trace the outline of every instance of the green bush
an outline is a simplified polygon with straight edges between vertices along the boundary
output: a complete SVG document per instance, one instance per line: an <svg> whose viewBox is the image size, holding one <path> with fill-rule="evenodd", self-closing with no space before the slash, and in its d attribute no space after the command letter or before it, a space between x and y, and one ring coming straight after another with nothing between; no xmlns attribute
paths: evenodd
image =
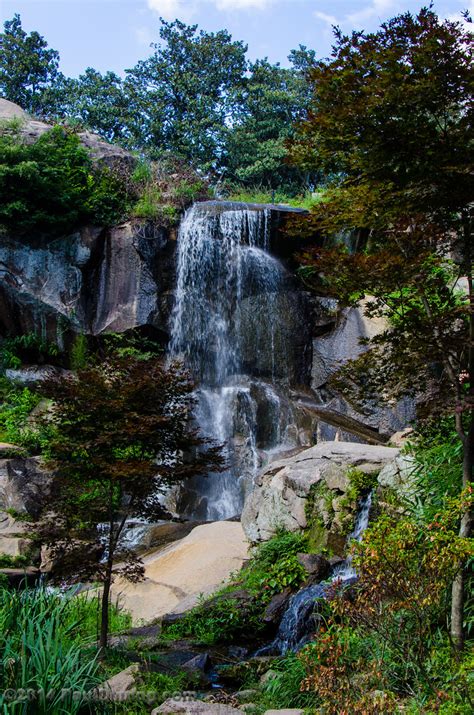
<svg viewBox="0 0 474 715"><path fill-rule="evenodd" d="M9 368L17 369L24 363L37 364L41 364L47 362L56 362L60 354L60 349L56 344L46 340L36 333L31 332L16 337L4 338L0 345L0 370L5 370Z"/></svg>
<svg viewBox="0 0 474 715"><path fill-rule="evenodd" d="M41 397L26 387L17 386L2 377L0 381L0 435L2 440L28 448L35 448L41 440L40 430L28 422L31 412L41 402Z"/></svg>
<svg viewBox="0 0 474 715"><path fill-rule="evenodd" d="M64 127L56 126L43 134L32 144L27 144L18 131L0 131L0 193L2 197L0 208L0 227L16 236L31 233L52 236L64 235L73 230L82 223L111 224L120 220L126 211L127 197L123 183L108 169L94 166L90 157L75 133Z"/></svg>

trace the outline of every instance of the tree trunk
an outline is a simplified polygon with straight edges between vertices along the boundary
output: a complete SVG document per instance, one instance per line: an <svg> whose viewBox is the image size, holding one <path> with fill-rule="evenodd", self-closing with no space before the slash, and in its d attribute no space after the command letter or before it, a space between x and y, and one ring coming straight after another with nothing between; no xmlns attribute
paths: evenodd
<svg viewBox="0 0 474 715"><path fill-rule="evenodd" d="M109 620L109 605L112 576L112 564L110 561L107 565L106 573L104 581L102 598L101 609L101 623L100 630L99 649L102 651L107 648L108 642Z"/></svg>
<svg viewBox="0 0 474 715"><path fill-rule="evenodd" d="M463 626L464 616L465 566L463 563L453 583L452 589L451 610L451 636L453 643L458 650L462 650L464 646L464 630ZM463 488L468 487L473 482L474 451L474 421L472 413L471 415L471 423L464 442L463 473ZM459 535L464 538L469 538L472 530L472 511L468 510L462 517L460 526Z"/></svg>
<svg viewBox="0 0 474 715"><path fill-rule="evenodd" d="M471 215L465 212L463 216L464 250L464 259L468 285L469 313L469 338L467 367L469 384L468 407L468 423L467 428L463 429L462 412L458 415L457 420L459 424L458 433L463 443L463 489L469 487L474 482L474 411L472 407L474 400L474 297L472 270L472 224ZM452 588L451 611L451 636L453 644L458 650L462 650L464 646L464 631L463 624L464 620L465 586L466 575L465 564L463 564L454 580ZM468 510L462 517L460 526L459 535L464 538L470 538L472 530L472 510Z"/></svg>

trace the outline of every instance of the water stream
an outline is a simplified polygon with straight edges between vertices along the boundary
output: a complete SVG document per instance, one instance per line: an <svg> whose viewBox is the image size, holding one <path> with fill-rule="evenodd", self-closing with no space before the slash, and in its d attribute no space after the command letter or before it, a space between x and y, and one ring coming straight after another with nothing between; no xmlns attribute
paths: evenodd
<svg viewBox="0 0 474 715"><path fill-rule="evenodd" d="M309 586L301 590L291 598L287 609L284 614L275 640L268 646L260 650L258 654L275 653L283 654L300 649L318 628L318 600L325 599L329 587L336 582L342 586L347 585L356 580L357 575L352 563L352 556L350 552L342 564L334 569L330 581ZM352 541L360 541L368 525L372 499L372 494L370 493L360 500L353 530L348 538L348 547Z"/></svg>

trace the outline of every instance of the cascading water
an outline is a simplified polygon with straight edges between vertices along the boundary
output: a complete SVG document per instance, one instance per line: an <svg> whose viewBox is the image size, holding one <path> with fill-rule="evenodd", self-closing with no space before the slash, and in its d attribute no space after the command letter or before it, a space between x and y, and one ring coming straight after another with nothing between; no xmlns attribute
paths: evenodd
<svg viewBox="0 0 474 715"><path fill-rule="evenodd" d="M289 279L283 265L269 253L270 210L205 202L189 209L181 223L178 239L177 282L176 298L171 327L170 358L182 358L198 382L196 417L203 433L212 440L224 445L224 453L229 467L225 473L193 480L186 486L179 505L180 511L196 518L214 520L227 518L241 513L245 490L257 472L260 457L257 451L257 408L253 395L255 391L250 374L262 374L271 382L265 385L270 410L279 399L270 383L278 378L285 381L285 361L289 352L281 326L281 294ZM278 409L274 418L278 423L273 430L280 442L280 413Z"/></svg>
<svg viewBox="0 0 474 715"><path fill-rule="evenodd" d="M356 580L357 575L352 563L352 556L350 552L344 562L333 570L330 582L316 584L302 589L292 597L282 619L277 636L271 645L259 650L258 654L271 653L279 653L284 654L292 650L298 650L309 640L310 634L317 630L318 611L317 606L318 599L324 599L330 585L336 583L343 585ZM361 540L364 532L368 526L373 494L369 493L360 501L353 530L348 538L348 543Z"/></svg>

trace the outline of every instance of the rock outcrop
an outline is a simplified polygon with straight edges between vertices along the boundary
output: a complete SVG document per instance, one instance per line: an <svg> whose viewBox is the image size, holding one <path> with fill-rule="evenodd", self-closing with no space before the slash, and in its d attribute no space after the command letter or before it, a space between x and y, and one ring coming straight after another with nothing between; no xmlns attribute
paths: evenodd
<svg viewBox="0 0 474 715"><path fill-rule="evenodd" d="M337 499L344 496L349 491L351 484L348 474L349 470L356 469L361 473L369 475L378 474L384 466L393 461L399 453L399 449L344 442L327 442L301 451L296 455L270 463L257 478L255 489L246 501L242 516L242 526L249 541L253 543L269 539L280 527L295 532L307 527L313 506L316 488L322 489L324 502L330 502L333 511L337 511ZM341 524L342 513L338 520L335 512L333 516L344 543L344 526L350 532L350 525ZM320 516L324 519L323 507L319 506Z"/></svg>

